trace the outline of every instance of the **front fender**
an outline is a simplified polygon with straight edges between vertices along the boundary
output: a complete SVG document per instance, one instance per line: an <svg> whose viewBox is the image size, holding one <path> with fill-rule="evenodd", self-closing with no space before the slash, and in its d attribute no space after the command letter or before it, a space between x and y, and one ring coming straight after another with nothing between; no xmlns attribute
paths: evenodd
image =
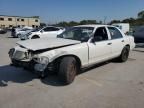
<svg viewBox="0 0 144 108"><path fill-rule="evenodd" d="M49 61L50 63L54 61L54 60L63 56L74 56L78 58L81 62L82 67L83 66L88 64L88 48L87 43L81 43L83 44L79 44L66 47L56 49L45 52L39 55L40 56L45 56L49 58Z"/></svg>
<svg viewBox="0 0 144 108"><path fill-rule="evenodd" d="M45 56L49 58L49 62L52 62L56 59L60 57L70 55L74 55L70 53L69 53L66 51L59 51L54 50L47 52L40 55L38 56ZM74 56L76 56L75 54Z"/></svg>

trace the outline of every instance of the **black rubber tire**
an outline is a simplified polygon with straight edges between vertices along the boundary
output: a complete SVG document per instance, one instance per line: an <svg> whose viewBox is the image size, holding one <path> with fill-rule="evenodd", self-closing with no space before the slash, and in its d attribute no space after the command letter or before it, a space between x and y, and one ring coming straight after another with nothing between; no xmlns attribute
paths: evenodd
<svg viewBox="0 0 144 108"><path fill-rule="evenodd" d="M34 35L34 37L33 35L31 39L36 39L41 38L37 35Z"/></svg>
<svg viewBox="0 0 144 108"><path fill-rule="evenodd" d="M67 85L72 83L74 80L78 70L77 66L78 67L76 60L74 57L64 57L61 61L60 63L58 75L60 79L63 83Z"/></svg>
<svg viewBox="0 0 144 108"><path fill-rule="evenodd" d="M119 61L122 62L126 62L128 60L130 48L127 46L125 46L122 51L120 56L118 58Z"/></svg>
<svg viewBox="0 0 144 108"><path fill-rule="evenodd" d="M20 34L19 34L15 37L20 38Z"/></svg>

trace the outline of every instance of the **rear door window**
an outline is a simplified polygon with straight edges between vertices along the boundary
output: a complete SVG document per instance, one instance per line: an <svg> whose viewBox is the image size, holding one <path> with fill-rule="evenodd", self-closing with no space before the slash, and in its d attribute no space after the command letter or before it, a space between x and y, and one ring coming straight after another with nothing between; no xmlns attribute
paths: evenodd
<svg viewBox="0 0 144 108"><path fill-rule="evenodd" d="M113 27L108 27L109 33L110 31L111 39L118 39L123 38L122 34L121 33L117 28Z"/></svg>

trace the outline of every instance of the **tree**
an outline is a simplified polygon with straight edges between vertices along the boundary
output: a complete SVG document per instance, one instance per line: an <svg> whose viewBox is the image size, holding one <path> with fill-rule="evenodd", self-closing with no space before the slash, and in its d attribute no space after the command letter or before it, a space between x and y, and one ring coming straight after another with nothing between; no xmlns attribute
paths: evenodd
<svg viewBox="0 0 144 108"><path fill-rule="evenodd" d="M46 25L46 23L40 23L41 28L42 27L45 27Z"/></svg>
<svg viewBox="0 0 144 108"><path fill-rule="evenodd" d="M137 19L134 23L133 25L135 25L139 26L144 25L144 18L140 18L142 19Z"/></svg>
<svg viewBox="0 0 144 108"><path fill-rule="evenodd" d="M116 23L120 23L122 21L118 20L112 20L110 23L110 25Z"/></svg>
<svg viewBox="0 0 144 108"><path fill-rule="evenodd" d="M69 24L70 28L71 26L75 26L79 25L79 23L74 21L73 21L69 22Z"/></svg>
<svg viewBox="0 0 144 108"><path fill-rule="evenodd" d="M103 24L103 22L101 21L99 21L99 24Z"/></svg>
<svg viewBox="0 0 144 108"><path fill-rule="evenodd" d="M125 19L121 22L124 23L131 23L135 22L135 19L133 18L129 18Z"/></svg>
<svg viewBox="0 0 144 108"><path fill-rule="evenodd" d="M68 22L62 21L64 22L58 22L60 23L56 24L56 26L67 27L69 26Z"/></svg>
<svg viewBox="0 0 144 108"><path fill-rule="evenodd" d="M142 11L138 13L138 17L139 19L144 18L144 11Z"/></svg>
<svg viewBox="0 0 144 108"><path fill-rule="evenodd" d="M74 21L66 22L60 22L57 24L55 25L57 26L68 27L80 25L93 24L97 24L97 21L95 20L83 20L79 22Z"/></svg>
<svg viewBox="0 0 144 108"><path fill-rule="evenodd" d="M81 22L80 20L80 25L93 24L97 24L97 21L95 20L82 20Z"/></svg>

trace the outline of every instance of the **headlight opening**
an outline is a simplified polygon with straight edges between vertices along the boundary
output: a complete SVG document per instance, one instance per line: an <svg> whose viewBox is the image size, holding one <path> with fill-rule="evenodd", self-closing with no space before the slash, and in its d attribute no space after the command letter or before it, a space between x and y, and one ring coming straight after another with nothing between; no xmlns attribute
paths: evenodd
<svg viewBox="0 0 144 108"><path fill-rule="evenodd" d="M40 64L45 64L46 66L49 62L49 61L48 57L37 57L33 59L34 61Z"/></svg>

